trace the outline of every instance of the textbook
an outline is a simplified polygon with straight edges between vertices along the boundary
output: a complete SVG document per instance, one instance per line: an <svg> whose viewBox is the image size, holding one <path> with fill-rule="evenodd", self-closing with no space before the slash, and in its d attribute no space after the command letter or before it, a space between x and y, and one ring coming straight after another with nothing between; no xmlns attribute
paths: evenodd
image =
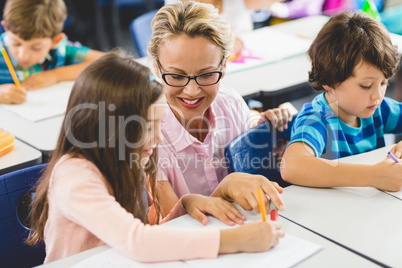
<svg viewBox="0 0 402 268"><path fill-rule="evenodd" d="M13 149L14 151L15 143L15 137L11 134L5 131L0 129L0 157L7 153L12 151Z"/></svg>

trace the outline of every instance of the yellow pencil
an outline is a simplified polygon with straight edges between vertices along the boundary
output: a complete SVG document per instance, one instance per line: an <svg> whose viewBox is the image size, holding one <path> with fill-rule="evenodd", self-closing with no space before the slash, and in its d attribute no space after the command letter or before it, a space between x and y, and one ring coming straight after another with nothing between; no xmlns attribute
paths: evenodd
<svg viewBox="0 0 402 268"><path fill-rule="evenodd" d="M21 87L21 85L19 81L17 76L13 67L6 51L4 47L1 50L1 52L4 58L8 68L16 86L19 87Z"/></svg>
<svg viewBox="0 0 402 268"><path fill-rule="evenodd" d="M257 191L258 199L260 210L262 217L263 222L266 222L266 212L264 203L263 198L263 192L261 188L258 188Z"/></svg>

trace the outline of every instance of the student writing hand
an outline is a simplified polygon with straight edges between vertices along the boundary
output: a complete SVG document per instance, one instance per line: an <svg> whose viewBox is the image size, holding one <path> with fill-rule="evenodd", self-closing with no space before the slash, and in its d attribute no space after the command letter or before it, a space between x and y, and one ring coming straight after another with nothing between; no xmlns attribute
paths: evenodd
<svg viewBox="0 0 402 268"><path fill-rule="evenodd" d="M270 109L266 111L261 113L261 116L258 122L258 124L263 123L267 118L272 124L272 125L280 131L284 131L283 130L288 128L288 124L292 119L292 115L289 109L285 108L277 108L273 109Z"/></svg>
<svg viewBox="0 0 402 268"><path fill-rule="evenodd" d="M233 229L229 229L221 230L221 240L219 253L249 252L261 252L269 250L272 247L278 244L280 238L284 237L285 233L281 228L281 224L275 221L275 222L269 220L266 222L261 222L263 221L249 223Z"/></svg>
<svg viewBox="0 0 402 268"><path fill-rule="evenodd" d="M395 146L391 149L391 153L393 153L396 158L401 159L402 157L402 141L400 141L400 142L395 145L397 146Z"/></svg>
<svg viewBox="0 0 402 268"><path fill-rule="evenodd" d="M38 73L37 73L27 78L22 84L27 90L35 90L49 86L57 83L58 81L57 77L54 74L54 70L48 70L50 71L46 71Z"/></svg>
<svg viewBox="0 0 402 268"><path fill-rule="evenodd" d="M207 213L213 215L224 223L232 226L236 223L241 225L246 219L236 208L234 205L220 197L214 197L204 196L196 194L189 194L182 197L182 203L189 215L196 219L204 225L206 225L208 220L206 214Z"/></svg>
<svg viewBox="0 0 402 268"><path fill-rule="evenodd" d="M24 87L18 87L13 84L5 84L0 86L0 103L7 104L19 104L25 102L27 97L26 91Z"/></svg>
<svg viewBox="0 0 402 268"><path fill-rule="evenodd" d="M262 175L255 175L244 173L235 172L228 175L222 180L211 196L219 196L229 201L233 201L240 205L244 209L248 211L253 210L258 213L260 212L257 193L257 189L261 188L264 193L268 195L277 208L282 212L285 208L284 203L279 194L283 192L283 188L279 186L276 182L272 182ZM268 211L269 208L270 200L264 195L264 202Z"/></svg>
<svg viewBox="0 0 402 268"><path fill-rule="evenodd" d="M372 172L369 173L374 175L370 179L369 186L371 186L382 190L391 191L400 191L402 188L402 163L395 163L395 161L389 158L386 159L372 166L373 168Z"/></svg>

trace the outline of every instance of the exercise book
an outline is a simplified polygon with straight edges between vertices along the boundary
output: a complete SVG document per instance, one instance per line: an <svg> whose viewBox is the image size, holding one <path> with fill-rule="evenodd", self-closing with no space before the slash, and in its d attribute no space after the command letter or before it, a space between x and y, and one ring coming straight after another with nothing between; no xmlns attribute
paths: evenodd
<svg viewBox="0 0 402 268"><path fill-rule="evenodd" d="M24 103L15 105L11 105L1 104L2 107L22 117L31 122L36 122L64 114L66 110L67 105L71 91L74 81L64 81L48 87L36 90L31 91L27 91L27 99Z"/></svg>

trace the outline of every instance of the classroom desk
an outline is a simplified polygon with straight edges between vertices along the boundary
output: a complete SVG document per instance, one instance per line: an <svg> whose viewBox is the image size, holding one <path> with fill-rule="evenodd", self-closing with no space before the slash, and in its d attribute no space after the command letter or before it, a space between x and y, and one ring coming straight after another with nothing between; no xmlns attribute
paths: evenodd
<svg viewBox="0 0 402 268"><path fill-rule="evenodd" d="M21 140L40 151L44 154L44 157L48 157L53 150L56 146L57 141L63 121L64 115L58 116L41 121L37 122L32 122L25 119L7 110L0 106L0 128L1 128L14 135Z"/></svg>
<svg viewBox="0 0 402 268"><path fill-rule="evenodd" d="M0 157L0 175L1 175L20 169L35 165L41 163L42 159L42 155L41 152L29 146L15 138L15 146L14 150Z"/></svg>
<svg viewBox="0 0 402 268"><path fill-rule="evenodd" d="M401 251L402 247L402 204L401 200L377 189L368 187L311 188L298 186L288 186L282 196L287 207L280 215L328 238L385 266L396 267L402 267ZM388 146L374 151L370 153L362 154L340 160L344 162L355 163L359 160L362 164L366 159L368 164L376 163L367 155L376 155L380 158L385 159L386 153L392 146Z"/></svg>
<svg viewBox="0 0 402 268"><path fill-rule="evenodd" d="M311 69L311 63L306 54L300 54L280 61L233 73L227 73L222 80L222 83L232 87L246 99L253 98L259 100L264 103L265 108L273 108L284 102L290 101L315 93L308 82L308 73ZM326 16L318 15L298 19L267 27L286 33L295 35L312 41L316 36L325 23L330 19ZM390 34L392 40L394 44L398 45L398 51L402 54L402 36L394 34Z"/></svg>
<svg viewBox="0 0 402 268"><path fill-rule="evenodd" d="M300 263L296 266L301 268L342 267L379 267L379 266L325 239L285 219L281 218L280 219L282 226L286 233L291 234L323 246L323 249L314 255ZM105 245L56 261L42 266L48 268L55 267L70 267L86 259L110 248L109 246ZM146 267L158 268L173 267L194 267L184 262L170 262L168 263L142 264ZM187 220L186 217L180 217L164 224L168 226L173 226ZM247 212L246 216L250 220L259 220L261 216L254 213Z"/></svg>

